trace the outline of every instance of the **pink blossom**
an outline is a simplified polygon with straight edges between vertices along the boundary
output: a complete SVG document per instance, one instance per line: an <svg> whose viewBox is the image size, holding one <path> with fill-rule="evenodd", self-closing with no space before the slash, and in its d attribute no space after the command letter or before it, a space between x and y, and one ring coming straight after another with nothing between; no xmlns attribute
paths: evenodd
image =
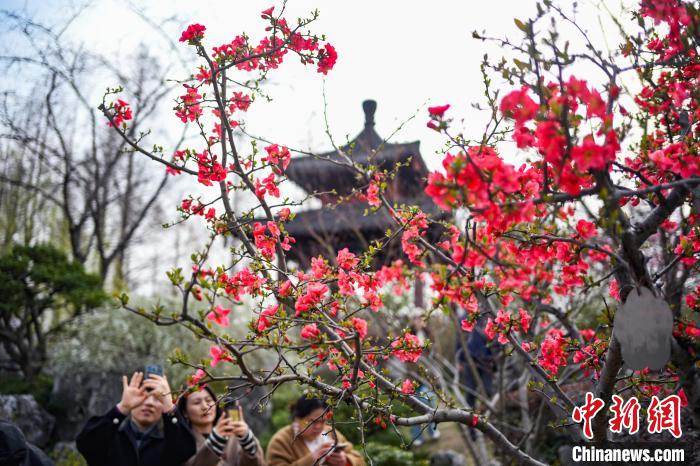
<svg viewBox="0 0 700 466"><path fill-rule="evenodd" d="M360 338L360 339L364 339L367 334L368 325L366 320L360 318L354 317L352 319L352 324L354 328L357 332Z"/></svg>
<svg viewBox="0 0 700 466"><path fill-rule="evenodd" d="M413 381L407 378L403 382L401 386L401 392L408 395L413 394L415 390Z"/></svg>
<svg viewBox="0 0 700 466"><path fill-rule="evenodd" d="M194 385L201 381L206 375L205 371L201 369L197 369L197 371L190 377L190 381L189 385Z"/></svg>
<svg viewBox="0 0 700 466"><path fill-rule="evenodd" d="M210 349L210 354L211 358L210 365L215 368L221 361L231 361L233 360L231 356L227 351L223 349L218 346L212 346Z"/></svg>
<svg viewBox="0 0 700 466"><path fill-rule="evenodd" d="M300 336L304 339L315 339L320 335L320 331L315 323L311 324L309 324L303 327L301 331Z"/></svg>
<svg viewBox="0 0 700 466"><path fill-rule="evenodd" d="M214 322L220 326L224 327L228 327L230 323L228 316L232 309L227 309L217 305L214 311L209 313L207 316L207 319Z"/></svg>
<svg viewBox="0 0 700 466"><path fill-rule="evenodd" d="M338 253L336 258L336 262L338 266L345 270L350 270L356 266L359 262L359 258L358 258L346 248L342 248Z"/></svg>

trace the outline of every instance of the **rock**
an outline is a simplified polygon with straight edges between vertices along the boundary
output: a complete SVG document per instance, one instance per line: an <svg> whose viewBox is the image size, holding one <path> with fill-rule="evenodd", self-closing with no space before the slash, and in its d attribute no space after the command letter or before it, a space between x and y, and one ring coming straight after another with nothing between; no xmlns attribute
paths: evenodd
<svg viewBox="0 0 700 466"><path fill-rule="evenodd" d="M122 388L121 383L121 374L102 372L74 372L69 374L55 374L53 387L50 398L50 404L56 415L57 422L60 427L56 434L56 441L71 441L75 439L87 420L91 416L103 414L120 400Z"/></svg>
<svg viewBox="0 0 700 466"><path fill-rule="evenodd" d="M54 417L44 410L36 401L32 395L0 395L0 418L6 419L17 425L24 434L25 438L31 443L39 447L45 447L49 442L55 422Z"/></svg>
<svg viewBox="0 0 700 466"><path fill-rule="evenodd" d="M441 450L436 452L431 455L429 460L430 466L466 466L466 461L465 457L461 454L453 450L448 449L446 450Z"/></svg>

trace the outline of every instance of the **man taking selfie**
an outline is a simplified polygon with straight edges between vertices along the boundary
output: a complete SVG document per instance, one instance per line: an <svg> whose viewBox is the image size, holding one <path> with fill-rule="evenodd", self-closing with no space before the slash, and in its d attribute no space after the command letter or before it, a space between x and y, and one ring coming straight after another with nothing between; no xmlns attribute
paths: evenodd
<svg viewBox="0 0 700 466"><path fill-rule="evenodd" d="M172 401L171 392L167 380L162 374L162 370L148 373L145 378L143 372L135 372L129 380L123 376L123 392L120 402L104 415L91 417L76 440L77 448L91 466L178 466L188 460L196 451L195 439Z"/></svg>

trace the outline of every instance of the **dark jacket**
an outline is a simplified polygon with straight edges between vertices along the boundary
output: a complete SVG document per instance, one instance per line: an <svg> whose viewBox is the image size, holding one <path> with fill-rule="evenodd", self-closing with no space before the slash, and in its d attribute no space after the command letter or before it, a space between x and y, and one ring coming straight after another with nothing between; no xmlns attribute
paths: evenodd
<svg viewBox="0 0 700 466"><path fill-rule="evenodd" d="M18 427L8 421L0 420L0 466L53 466L54 463L38 448L26 441L25 437Z"/></svg>
<svg viewBox="0 0 700 466"><path fill-rule="evenodd" d="M128 417L121 413L115 406L106 415L91 417L77 438L76 443L78 449L90 466L179 466L195 454L196 450L195 440L184 419L177 410L163 415L160 426L154 434L148 437L137 451L135 442L129 432Z"/></svg>

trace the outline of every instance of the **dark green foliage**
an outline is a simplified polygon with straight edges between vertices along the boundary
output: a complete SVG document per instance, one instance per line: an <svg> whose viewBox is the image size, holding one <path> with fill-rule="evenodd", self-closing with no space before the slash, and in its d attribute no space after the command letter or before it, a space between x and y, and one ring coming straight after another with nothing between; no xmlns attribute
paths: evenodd
<svg viewBox="0 0 700 466"><path fill-rule="evenodd" d="M55 448L51 451L49 453L50 458L54 460L56 466L88 466L85 460L80 453L75 450L71 448L66 448L65 446L62 448Z"/></svg>
<svg viewBox="0 0 700 466"><path fill-rule="evenodd" d="M420 460L414 457L413 452L404 450L398 447L377 442L371 441L366 444L366 454L371 458L373 466L399 466L428 465L427 460Z"/></svg>
<svg viewBox="0 0 700 466"><path fill-rule="evenodd" d="M37 376L47 358L47 339L58 332L74 318L102 304L106 297L100 286L100 279L95 275L86 273L80 263L69 260L64 253L50 245L24 246L15 245L10 252L0 258L0 340L11 362L30 382Z"/></svg>
<svg viewBox="0 0 700 466"><path fill-rule="evenodd" d="M53 379L49 376L41 373L32 383L23 378L13 377L0 378L0 395L31 394L39 405L50 412L49 400L53 384Z"/></svg>

